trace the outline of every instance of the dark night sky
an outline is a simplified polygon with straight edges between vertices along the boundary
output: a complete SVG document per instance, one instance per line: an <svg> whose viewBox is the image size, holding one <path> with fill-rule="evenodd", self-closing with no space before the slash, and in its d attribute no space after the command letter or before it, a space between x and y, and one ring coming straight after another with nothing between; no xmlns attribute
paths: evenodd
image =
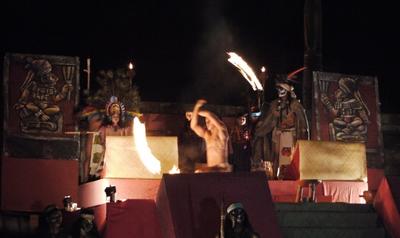
<svg viewBox="0 0 400 238"><path fill-rule="evenodd" d="M241 55L255 68L267 64L273 73L285 73L303 66L303 1L283 0L259 0L237 1L231 0L165 1L157 0L135 1L29 1L7 0L0 3L0 15L1 29L0 52L44 54L79 56L84 63L87 57L91 57L95 69L122 67L130 60L135 61L137 73L135 80L139 87L142 100L192 103L199 97L206 97L211 103L233 105L244 105L243 95L250 87L232 65L226 61L226 51L236 51ZM322 1L323 11L323 66L325 71L362 75L378 76L380 87L380 96L383 112L400 112L399 101L394 99L397 93L399 44L400 42L395 7L375 1Z"/></svg>

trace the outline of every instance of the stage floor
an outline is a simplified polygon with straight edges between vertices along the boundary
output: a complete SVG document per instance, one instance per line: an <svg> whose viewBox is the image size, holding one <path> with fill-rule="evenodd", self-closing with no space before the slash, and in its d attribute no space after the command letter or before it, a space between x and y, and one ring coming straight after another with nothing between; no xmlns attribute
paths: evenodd
<svg viewBox="0 0 400 238"><path fill-rule="evenodd" d="M160 183L160 179L127 179L106 178L96 181L84 184L79 187L79 205L82 207L90 207L106 203L107 199L104 190L108 185L116 186L117 191L116 196L116 200L137 199L150 199L155 200ZM346 181L324 181L318 185L316 191L317 199L321 202L334 202L357 203L365 203L365 200L361 196L363 192L368 190L368 182ZM290 180L272 180L266 181L270 189L272 197L274 202L294 202L295 200L297 188L297 182ZM309 191L302 192L306 195Z"/></svg>

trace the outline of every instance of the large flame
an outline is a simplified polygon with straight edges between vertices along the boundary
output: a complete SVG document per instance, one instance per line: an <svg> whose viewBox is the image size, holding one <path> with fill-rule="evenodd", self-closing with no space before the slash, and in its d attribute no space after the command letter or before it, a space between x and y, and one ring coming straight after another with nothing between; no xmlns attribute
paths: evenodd
<svg viewBox="0 0 400 238"><path fill-rule="evenodd" d="M240 70L239 71L243 76L250 84L254 91L258 90L262 91L263 87L252 69L240 56L233 52L227 52L227 54L231 57L227 60Z"/></svg>
<svg viewBox="0 0 400 238"><path fill-rule="evenodd" d="M135 145L140 159L146 168L153 174L160 174L161 170L161 166L160 162L152 153L148 145L146 137L146 132L144 123L141 123L139 119L136 116L134 119L133 125L134 133L133 131Z"/></svg>

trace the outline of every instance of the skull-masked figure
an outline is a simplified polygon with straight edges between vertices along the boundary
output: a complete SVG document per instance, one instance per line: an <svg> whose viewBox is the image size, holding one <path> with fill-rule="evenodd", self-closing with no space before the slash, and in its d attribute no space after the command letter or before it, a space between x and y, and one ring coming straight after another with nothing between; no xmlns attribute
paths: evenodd
<svg viewBox="0 0 400 238"><path fill-rule="evenodd" d="M227 207L227 213L224 220L224 238L259 238L259 236L253 229L250 223L248 216L241 203L234 203Z"/></svg>
<svg viewBox="0 0 400 238"><path fill-rule="evenodd" d="M289 164L293 147L298 139L308 139L308 124L304 108L296 98L291 78L289 76L283 80L277 80L276 86L278 98L272 101L267 111L263 113L255 128L255 136L253 148L254 148L252 160L253 164L259 164L264 160L271 161L273 165L274 175L277 176L278 169L281 165L285 165Z"/></svg>

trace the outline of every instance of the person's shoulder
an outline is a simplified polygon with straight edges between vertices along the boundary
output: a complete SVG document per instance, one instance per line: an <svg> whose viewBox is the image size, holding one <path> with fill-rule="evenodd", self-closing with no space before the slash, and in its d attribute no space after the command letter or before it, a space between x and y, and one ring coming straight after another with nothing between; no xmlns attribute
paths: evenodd
<svg viewBox="0 0 400 238"><path fill-rule="evenodd" d="M301 104L299 100L295 99L291 101L291 107L294 108L298 109L302 109L304 108L302 104Z"/></svg>

